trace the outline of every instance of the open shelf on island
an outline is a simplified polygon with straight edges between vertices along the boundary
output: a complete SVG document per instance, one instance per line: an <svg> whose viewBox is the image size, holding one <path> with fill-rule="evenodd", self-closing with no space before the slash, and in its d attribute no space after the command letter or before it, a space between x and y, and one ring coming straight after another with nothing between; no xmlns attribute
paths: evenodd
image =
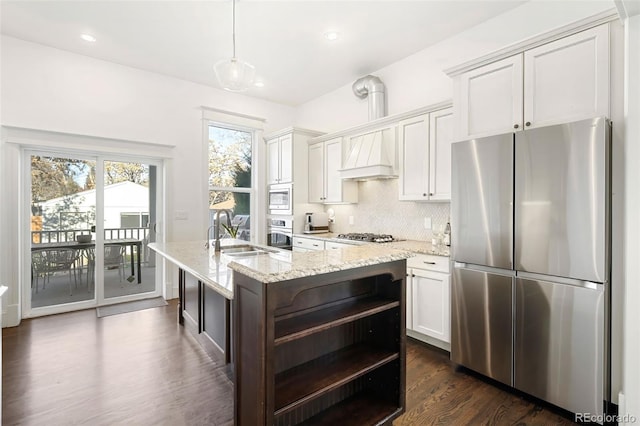
<svg viewBox="0 0 640 426"><path fill-rule="evenodd" d="M382 399L366 392L361 392L333 406L327 410L300 424L306 426L315 426L331 424L345 426L375 425L387 419L392 415L401 410L396 403Z"/></svg>
<svg viewBox="0 0 640 426"><path fill-rule="evenodd" d="M381 297L375 296L348 302L315 311L309 313L280 320L276 320L275 327L275 340L274 342L275 346L300 338L368 316L394 308L399 306L399 302Z"/></svg>
<svg viewBox="0 0 640 426"><path fill-rule="evenodd" d="M369 372L399 357L398 352L394 352L369 345L360 343L339 350L277 374L275 378L275 416L286 413L313 399L321 396L332 390Z"/></svg>

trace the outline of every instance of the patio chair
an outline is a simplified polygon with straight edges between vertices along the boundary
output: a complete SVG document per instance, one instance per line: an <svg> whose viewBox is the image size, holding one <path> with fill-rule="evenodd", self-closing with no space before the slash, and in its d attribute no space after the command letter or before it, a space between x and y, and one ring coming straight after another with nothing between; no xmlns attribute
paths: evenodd
<svg viewBox="0 0 640 426"><path fill-rule="evenodd" d="M124 261L124 246L116 245L109 245L104 247L104 265L105 269L111 269L117 266L119 279L121 283L125 274L124 269L125 262Z"/></svg>
<svg viewBox="0 0 640 426"><path fill-rule="evenodd" d="M50 281L50 276L57 272L67 272L69 275L69 292L72 296L72 274L77 287L76 262L78 256L76 250L64 248L58 248L56 249L45 249L32 252L32 263L33 277L36 287L36 294L38 291L39 282L39 277L43 275L43 291L46 287L46 283Z"/></svg>
<svg viewBox="0 0 640 426"><path fill-rule="evenodd" d="M95 275L95 247L88 247L83 250L83 255L86 260L87 264L87 292L90 292L92 287L90 286L94 283Z"/></svg>

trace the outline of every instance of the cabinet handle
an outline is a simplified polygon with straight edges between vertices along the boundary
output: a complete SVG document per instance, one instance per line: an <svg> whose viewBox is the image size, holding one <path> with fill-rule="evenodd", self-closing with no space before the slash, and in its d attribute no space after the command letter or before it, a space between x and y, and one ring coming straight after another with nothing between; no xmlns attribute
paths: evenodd
<svg viewBox="0 0 640 426"><path fill-rule="evenodd" d="M411 274L411 277L415 277L416 275L415 274Z"/></svg>
<svg viewBox="0 0 640 426"><path fill-rule="evenodd" d="M531 122L527 122L526 121L525 126L529 127L527 126L531 126Z"/></svg>
<svg viewBox="0 0 640 426"><path fill-rule="evenodd" d="M320 245L316 244L313 244L314 247L318 247Z"/></svg>
<svg viewBox="0 0 640 426"><path fill-rule="evenodd" d="M422 195L426 197L428 195L426 193L422 193L424 194Z"/></svg>
<svg viewBox="0 0 640 426"><path fill-rule="evenodd" d="M435 195L433 193L429 193L430 197L431 196Z"/></svg>
<svg viewBox="0 0 640 426"><path fill-rule="evenodd" d="M423 263L431 265L435 265L437 263L435 262L427 261L423 261Z"/></svg>
<svg viewBox="0 0 640 426"><path fill-rule="evenodd" d="M518 123L517 125L516 123L514 126L514 129L518 129L519 127Z"/></svg>

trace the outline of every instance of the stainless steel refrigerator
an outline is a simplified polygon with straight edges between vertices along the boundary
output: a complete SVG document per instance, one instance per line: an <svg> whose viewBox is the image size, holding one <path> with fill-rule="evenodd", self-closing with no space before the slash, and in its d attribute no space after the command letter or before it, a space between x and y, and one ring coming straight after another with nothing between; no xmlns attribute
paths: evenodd
<svg viewBox="0 0 640 426"><path fill-rule="evenodd" d="M452 256L453 262L451 357L453 361L501 382L575 413L603 414L605 405L610 399L608 372L610 275L610 123L604 117L454 143L452 149Z"/></svg>

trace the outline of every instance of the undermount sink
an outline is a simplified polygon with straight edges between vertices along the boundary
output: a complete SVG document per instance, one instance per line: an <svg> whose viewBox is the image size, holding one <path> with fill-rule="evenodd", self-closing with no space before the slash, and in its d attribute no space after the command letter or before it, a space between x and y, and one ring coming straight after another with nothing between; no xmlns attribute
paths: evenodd
<svg viewBox="0 0 640 426"><path fill-rule="evenodd" d="M223 247L220 252L225 255L232 256L252 256L264 254L275 253L276 251L258 247L250 245L240 245L236 246L231 246Z"/></svg>

